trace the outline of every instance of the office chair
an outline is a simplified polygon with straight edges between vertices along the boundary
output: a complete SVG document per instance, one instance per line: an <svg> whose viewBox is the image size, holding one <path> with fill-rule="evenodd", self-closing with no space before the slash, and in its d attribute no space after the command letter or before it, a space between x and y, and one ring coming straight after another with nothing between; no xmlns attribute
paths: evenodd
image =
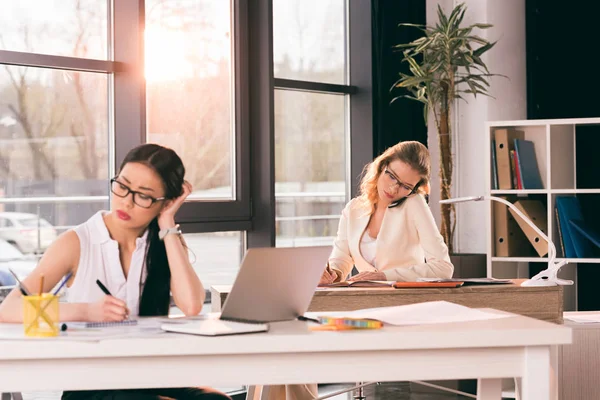
<svg viewBox="0 0 600 400"><path fill-rule="evenodd" d="M1 395L0 399L3 400L23 400L22 395L21 393L0 393Z"/></svg>
<svg viewBox="0 0 600 400"><path fill-rule="evenodd" d="M354 386L331 393L324 396L321 396L313 400L323 400L353 391L354 391L354 395L352 399L355 400L366 400L363 389L364 387L369 386L375 384L379 385L379 382L359 382Z"/></svg>

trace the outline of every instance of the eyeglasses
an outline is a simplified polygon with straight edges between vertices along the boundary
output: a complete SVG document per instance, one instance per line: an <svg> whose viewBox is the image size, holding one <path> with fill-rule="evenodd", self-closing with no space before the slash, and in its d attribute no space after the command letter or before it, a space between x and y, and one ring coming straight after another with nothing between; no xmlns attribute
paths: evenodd
<svg viewBox="0 0 600 400"><path fill-rule="evenodd" d="M143 208L150 208L154 203L158 201L165 200L166 197L155 198L144 193L139 192L131 190L128 186L120 182L115 178L110 179L111 185L111 192L117 196L123 198L127 197L130 193L132 194L133 202L137 205Z"/></svg>
<svg viewBox="0 0 600 400"><path fill-rule="evenodd" d="M405 191L409 192L409 194L411 194L416 190L418 185L414 187L409 186L409 185L404 183L401 181L390 171L386 167L384 170L384 175L385 181L388 185L388 187L397 187L402 190Z"/></svg>

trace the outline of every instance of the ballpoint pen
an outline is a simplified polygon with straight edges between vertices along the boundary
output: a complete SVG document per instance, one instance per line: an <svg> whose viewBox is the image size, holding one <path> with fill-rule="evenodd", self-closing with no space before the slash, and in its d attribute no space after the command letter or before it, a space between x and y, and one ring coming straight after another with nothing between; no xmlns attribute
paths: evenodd
<svg viewBox="0 0 600 400"><path fill-rule="evenodd" d="M68 281L71 277L72 276L72 272L68 272L66 276L64 278L60 285L56 288L52 294L55 295L59 294L58 293L62 288Z"/></svg>

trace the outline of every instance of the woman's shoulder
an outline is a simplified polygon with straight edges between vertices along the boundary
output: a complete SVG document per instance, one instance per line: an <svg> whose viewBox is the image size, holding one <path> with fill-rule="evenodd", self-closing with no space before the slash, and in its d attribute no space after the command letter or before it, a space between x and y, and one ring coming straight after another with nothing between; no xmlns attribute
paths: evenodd
<svg viewBox="0 0 600 400"><path fill-rule="evenodd" d="M417 193L407 198L405 202L405 207L411 211L412 212L420 210L429 210L429 206L425 197L423 194Z"/></svg>
<svg viewBox="0 0 600 400"><path fill-rule="evenodd" d="M360 197L356 197L352 199L347 203L346 204L344 210L345 213L351 213L353 214L358 212L361 213L368 212L368 210Z"/></svg>
<svg viewBox="0 0 600 400"><path fill-rule="evenodd" d="M86 240L90 240L98 236L105 236L107 233L107 229L104 220L104 215L108 212L104 210L100 210L94 214L88 219L80 224L72 228L71 232L72 231L81 239Z"/></svg>

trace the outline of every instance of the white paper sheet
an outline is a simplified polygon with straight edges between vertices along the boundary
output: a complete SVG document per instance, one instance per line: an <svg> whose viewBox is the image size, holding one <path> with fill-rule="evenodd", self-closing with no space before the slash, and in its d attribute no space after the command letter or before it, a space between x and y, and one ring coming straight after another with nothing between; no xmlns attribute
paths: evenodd
<svg viewBox="0 0 600 400"><path fill-rule="evenodd" d="M354 318L365 318L378 320L391 325L410 325L431 324L472 321L488 320L508 317L510 314L489 312L471 308L445 301L434 301L408 305L365 309L347 312L321 312L307 313L306 316L316 317L320 316Z"/></svg>
<svg viewBox="0 0 600 400"><path fill-rule="evenodd" d="M581 314L565 316L564 319L579 323L600 323L600 313L584 313L586 314Z"/></svg>

